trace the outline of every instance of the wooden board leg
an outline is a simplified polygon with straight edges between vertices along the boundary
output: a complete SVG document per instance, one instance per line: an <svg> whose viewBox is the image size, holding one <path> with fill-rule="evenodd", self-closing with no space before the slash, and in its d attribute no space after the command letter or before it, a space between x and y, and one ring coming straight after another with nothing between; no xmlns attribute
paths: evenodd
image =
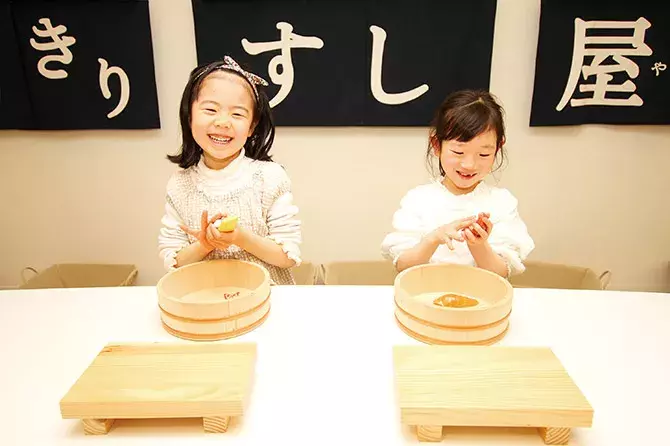
<svg viewBox="0 0 670 446"><path fill-rule="evenodd" d="M81 419L84 427L84 431L86 435L103 435L108 433L112 426L115 420L113 419Z"/></svg>
<svg viewBox="0 0 670 446"><path fill-rule="evenodd" d="M570 439L571 433L571 428L561 428L551 427L549 428L538 428L539 433L542 438L547 445L567 445Z"/></svg>
<svg viewBox="0 0 670 446"><path fill-rule="evenodd" d="M417 428L417 434L419 441L432 442L442 442L442 426L428 425L418 425Z"/></svg>
<svg viewBox="0 0 670 446"><path fill-rule="evenodd" d="M204 431L210 433L223 433L227 431L230 417L204 417L203 420Z"/></svg>

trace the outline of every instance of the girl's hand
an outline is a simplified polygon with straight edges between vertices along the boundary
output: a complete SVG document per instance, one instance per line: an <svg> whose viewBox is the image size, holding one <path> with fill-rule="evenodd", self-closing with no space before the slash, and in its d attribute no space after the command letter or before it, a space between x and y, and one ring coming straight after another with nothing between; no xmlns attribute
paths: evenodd
<svg viewBox="0 0 670 446"><path fill-rule="evenodd" d="M236 226L234 230L229 232L221 232L213 225L211 225L207 228L206 237L207 242L217 249L225 250L226 249L233 244L237 244L242 236L242 231L239 226ZM220 218L225 218L228 214L223 214Z"/></svg>
<svg viewBox="0 0 670 446"><path fill-rule="evenodd" d="M489 213L480 213L478 216L477 221L463 230L463 235L469 246L475 246L487 243L488 238L493 228L493 223L491 222Z"/></svg>
<svg viewBox="0 0 670 446"><path fill-rule="evenodd" d="M428 238L432 241L441 244L446 244L450 250L454 250L453 241L454 240L462 242L464 239L461 231L469 227L475 223L477 217L467 217L462 219L456 220L440 227L428 234Z"/></svg>
<svg viewBox="0 0 670 446"><path fill-rule="evenodd" d="M197 239L197 240L202 246L210 251L216 247L208 241L207 234L208 228L213 228L213 223L217 220L223 217L221 213L217 213L215 216L208 220L208 213L205 209L201 216L201 226L199 230L195 230L188 227L184 225L180 225L180 227L183 231Z"/></svg>

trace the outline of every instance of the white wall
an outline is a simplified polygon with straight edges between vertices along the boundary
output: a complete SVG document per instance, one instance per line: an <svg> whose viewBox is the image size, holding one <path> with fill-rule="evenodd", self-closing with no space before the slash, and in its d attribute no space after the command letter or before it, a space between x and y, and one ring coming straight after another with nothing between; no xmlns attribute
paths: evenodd
<svg viewBox="0 0 670 446"><path fill-rule="evenodd" d="M509 164L498 176L501 185L510 188L520 201L521 211L538 246L530 258L587 265L597 270L613 270L612 289L670 290L668 266L670 259L670 174L670 127L638 126L587 126L563 128L532 128L528 126L539 18L539 0L499 0L496 20L491 89L501 99L507 114ZM29 264L41 268L58 262L119 262L136 264L140 269L139 284L154 284L163 273L155 245L162 213L165 183L174 166L164 159L166 153L175 151L179 144L178 105L181 92L196 58L190 0L151 1L150 6L162 129L152 131L0 132L0 202L2 213L0 220L0 287L18 284L21 269ZM304 224L304 257L315 262L354 259L379 259L379 243L390 226L391 217L404 191L429 178L423 162L427 128L278 128L274 152L276 160L288 167Z"/></svg>

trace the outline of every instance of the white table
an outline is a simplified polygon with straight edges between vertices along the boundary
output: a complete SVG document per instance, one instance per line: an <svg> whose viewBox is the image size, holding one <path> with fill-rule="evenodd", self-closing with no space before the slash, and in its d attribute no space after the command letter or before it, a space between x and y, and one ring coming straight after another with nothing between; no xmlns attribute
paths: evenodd
<svg viewBox="0 0 670 446"><path fill-rule="evenodd" d="M394 398L392 346L398 344L419 344L398 329L393 318L393 287L273 287L271 316L259 329L232 341L258 341L257 373L248 414L223 434L203 434L201 420L118 420L107 436L84 436L80 420L61 420L58 402L107 342L160 341L184 342L168 335L160 324L154 287L0 291L0 445L145 445L274 445L281 441L292 446L418 444L414 432L400 424ZM670 294L516 289L509 333L498 345L550 346L594 407L594 423L591 429L574 429L571 444L583 446L669 445L667 426L670 413ZM443 445L543 445L535 428L445 428Z"/></svg>

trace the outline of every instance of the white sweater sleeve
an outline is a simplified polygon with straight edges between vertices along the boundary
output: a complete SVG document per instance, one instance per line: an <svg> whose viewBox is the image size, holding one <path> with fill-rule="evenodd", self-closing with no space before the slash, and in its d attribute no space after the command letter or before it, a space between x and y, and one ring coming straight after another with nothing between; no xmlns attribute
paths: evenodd
<svg viewBox="0 0 670 446"><path fill-rule="evenodd" d="M519 214L518 209L518 200L509 192L503 189L500 195L497 199L499 206L498 214L495 219L493 229L489 238L489 243L494 251L504 259L510 268L511 275L521 273L526 270L523 262L535 247L534 242L529 234L526 226Z"/></svg>
<svg viewBox="0 0 670 446"><path fill-rule="evenodd" d="M280 245L288 257L295 261L296 267L302 263L300 245L302 241L301 228L301 222L298 216L299 209L294 202L294 198L291 189L291 182L283 167L276 164L271 166L271 170L269 170L267 184L268 185L267 196L270 202L267 214L267 224L269 232L268 237L276 243Z"/></svg>
<svg viewBox="0 0 670 446"><path fill-rule="evenodd" d="M165 212L161 220L162 225L159 234L158 240L159 256L163 263L165 269L169 272L175 269L176 263L176 255L181 249L190 244L189 236L178 226L184 223L174 207L168 193L165 205Z"/></svg>
<svg viewBox="0 0 670 446"><path fill-rule="evenodd" d="M381 245L381 253L384 258L392 261L395 266L399 256L406 250L412 248L420 242L423 235L433 229L428 226L424 218L422 218L422 205L421 195L416 190L412 190L405 195L401 200L399 209L394 213L392 221L393 231L385 236Z"/></svg>
<svg viewBox="0 0 670 446"><path fill-rule="evenodd" d="M293 202L293 197L291 192L285 192L276 199L268 212L268 219L269 237L274 241L280 245L289 258L295 261L297 267L302 263L300 247L301 241L301 221L297 218L298 208Z"/></svg>

